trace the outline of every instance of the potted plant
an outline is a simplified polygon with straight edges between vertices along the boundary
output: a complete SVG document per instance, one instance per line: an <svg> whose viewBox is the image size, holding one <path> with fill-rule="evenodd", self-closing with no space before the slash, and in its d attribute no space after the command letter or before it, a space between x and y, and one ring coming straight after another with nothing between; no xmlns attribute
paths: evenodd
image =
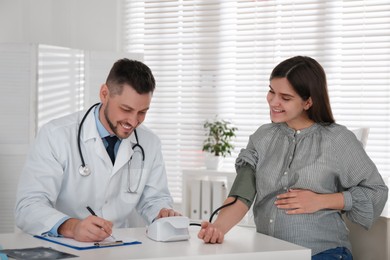
<svg viewBox="0 0 390 260"><path fill-rule="evenodd" d="M237 128L233 126L230 122L222 119L215 118L213 121L206 121L203 126L206 131L206 138L204 141L202 151L208 152L207 153L205 158L206 168L215 170L220 168L222 166L223 158L231 154L234 148L232 141L235 136L235 132L237 131Z"/></svg>

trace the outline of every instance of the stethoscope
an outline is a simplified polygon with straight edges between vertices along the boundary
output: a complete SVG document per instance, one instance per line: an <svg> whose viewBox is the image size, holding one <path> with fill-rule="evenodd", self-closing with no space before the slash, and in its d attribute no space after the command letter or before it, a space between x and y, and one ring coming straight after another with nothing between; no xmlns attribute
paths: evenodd
<svg viewBox="0 0 390 260"><path fill-rule="evenodd" d="M78 131L77 139L78 149L81 161L81 164L79 168L79 173L80 175L85 177L90 175L91 174L91 170L88 165L85 164L85 162L81 149L81 130L85 120L87 116L93 108L100 104L101 103L96 103L89 108L83 117L80 123ZM141 152L142 158L141 167L141 171L140 175L138 179L137 185L135 189L131 189L130 180L130 164L133 157L133 156L131 157L129 161L128 174L128 183L127 192L132 193L136 193L139 187L141 179L144 166L145 155L143 147L139 144L138 137L136 129L134 129L135 139L136 137L136 143L132 148L134 152L133 155L135 154L134 153L139 150ZM136 148L140 148L136 150L135 151Z"/></svg>

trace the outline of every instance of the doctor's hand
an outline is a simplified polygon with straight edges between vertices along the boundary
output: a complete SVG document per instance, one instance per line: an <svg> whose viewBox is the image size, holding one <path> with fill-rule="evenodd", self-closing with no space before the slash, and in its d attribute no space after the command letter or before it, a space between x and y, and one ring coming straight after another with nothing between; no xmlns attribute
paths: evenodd
<svg viewBox="0 0 390 260"><path fill-rule="evenodd" d="M198 238L202 240L206 243L210 243L212 244L219 243L219 244L223 242L224 238L224 233L213 224L207 221L203 221L201 224L201 229L198 234Z"/></svg>
<svg viewBox="0 0 390 260"><path fill-rule="evenodd" d="M181 214L180 213L173 210L174 209L162 208L159 213L155 219L159 219L160 218L176 216L181 216Z"/></svg>
<svg viewBox="0 0 390 260"><path fill-rule="evenodd" d="M77 219L73 218L69 219L62 224L58 229L58 233L66 237L72 238L78 241L85 242L96 242L101 241L108 237L112 234L112 228L113 224L109 221L96 216L89 216L82 220Z"/></svg>

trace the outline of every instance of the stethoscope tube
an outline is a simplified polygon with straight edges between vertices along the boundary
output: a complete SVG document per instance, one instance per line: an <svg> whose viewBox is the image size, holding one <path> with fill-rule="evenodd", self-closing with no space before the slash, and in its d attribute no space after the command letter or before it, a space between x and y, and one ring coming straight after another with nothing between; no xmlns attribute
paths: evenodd
<svg viewBox="0 0 390 260"><path fill-rule="evenodd" d="M81 149L81 132L82 126L87 116L93 108L100 104L100 102L91 106L87 111L83 117L79 125L78 133L77 138L77 142L79 154L81 161L81 166L79 167L79 171L80 175L84 176L88 176L91 174L91 170L89 168L85 163L85 162Z"/></svg>
<svg viewBox="0 0 390 260"><path fill-rule="evenodd" d="M145 155L143 147L139 144L138 137L136 129L134 129L134 132L136 140L137 143L132 147L133 151L138 147L141 152L142 157L141 168L141 175L138 179L137 185L135 189L131 189L130 172L130 162L129 164L128 173L128 177L127 192L130 193L137 193L138 189L140 185L142 173L144 168L144 165ZM132 160L133 156L132 155L129 162Z"/></svg>
<svg viewBox="0 0 390 260"><path fill-rule="evenodd" d="M142 155L142 161L146 160L145 159L145 154L143 148L139 145L138 136L136 131L134 128L134 132L136 140L137 143L132 147L133 151L136 147L139 147L141 151Z"/></svg>

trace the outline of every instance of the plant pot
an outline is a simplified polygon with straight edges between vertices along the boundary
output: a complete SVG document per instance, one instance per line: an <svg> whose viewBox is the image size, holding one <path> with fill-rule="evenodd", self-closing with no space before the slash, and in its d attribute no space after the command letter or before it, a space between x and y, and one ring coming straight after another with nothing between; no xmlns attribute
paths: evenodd
<svg viewBox="0 0 390 260"><path fill-rule="evenodd" d="M205 163L206 169L213 170L218 170L222 167L223 163L223 159L225 159L221 156L215 156L214 154L206 153L205 156Z"/></svg>

